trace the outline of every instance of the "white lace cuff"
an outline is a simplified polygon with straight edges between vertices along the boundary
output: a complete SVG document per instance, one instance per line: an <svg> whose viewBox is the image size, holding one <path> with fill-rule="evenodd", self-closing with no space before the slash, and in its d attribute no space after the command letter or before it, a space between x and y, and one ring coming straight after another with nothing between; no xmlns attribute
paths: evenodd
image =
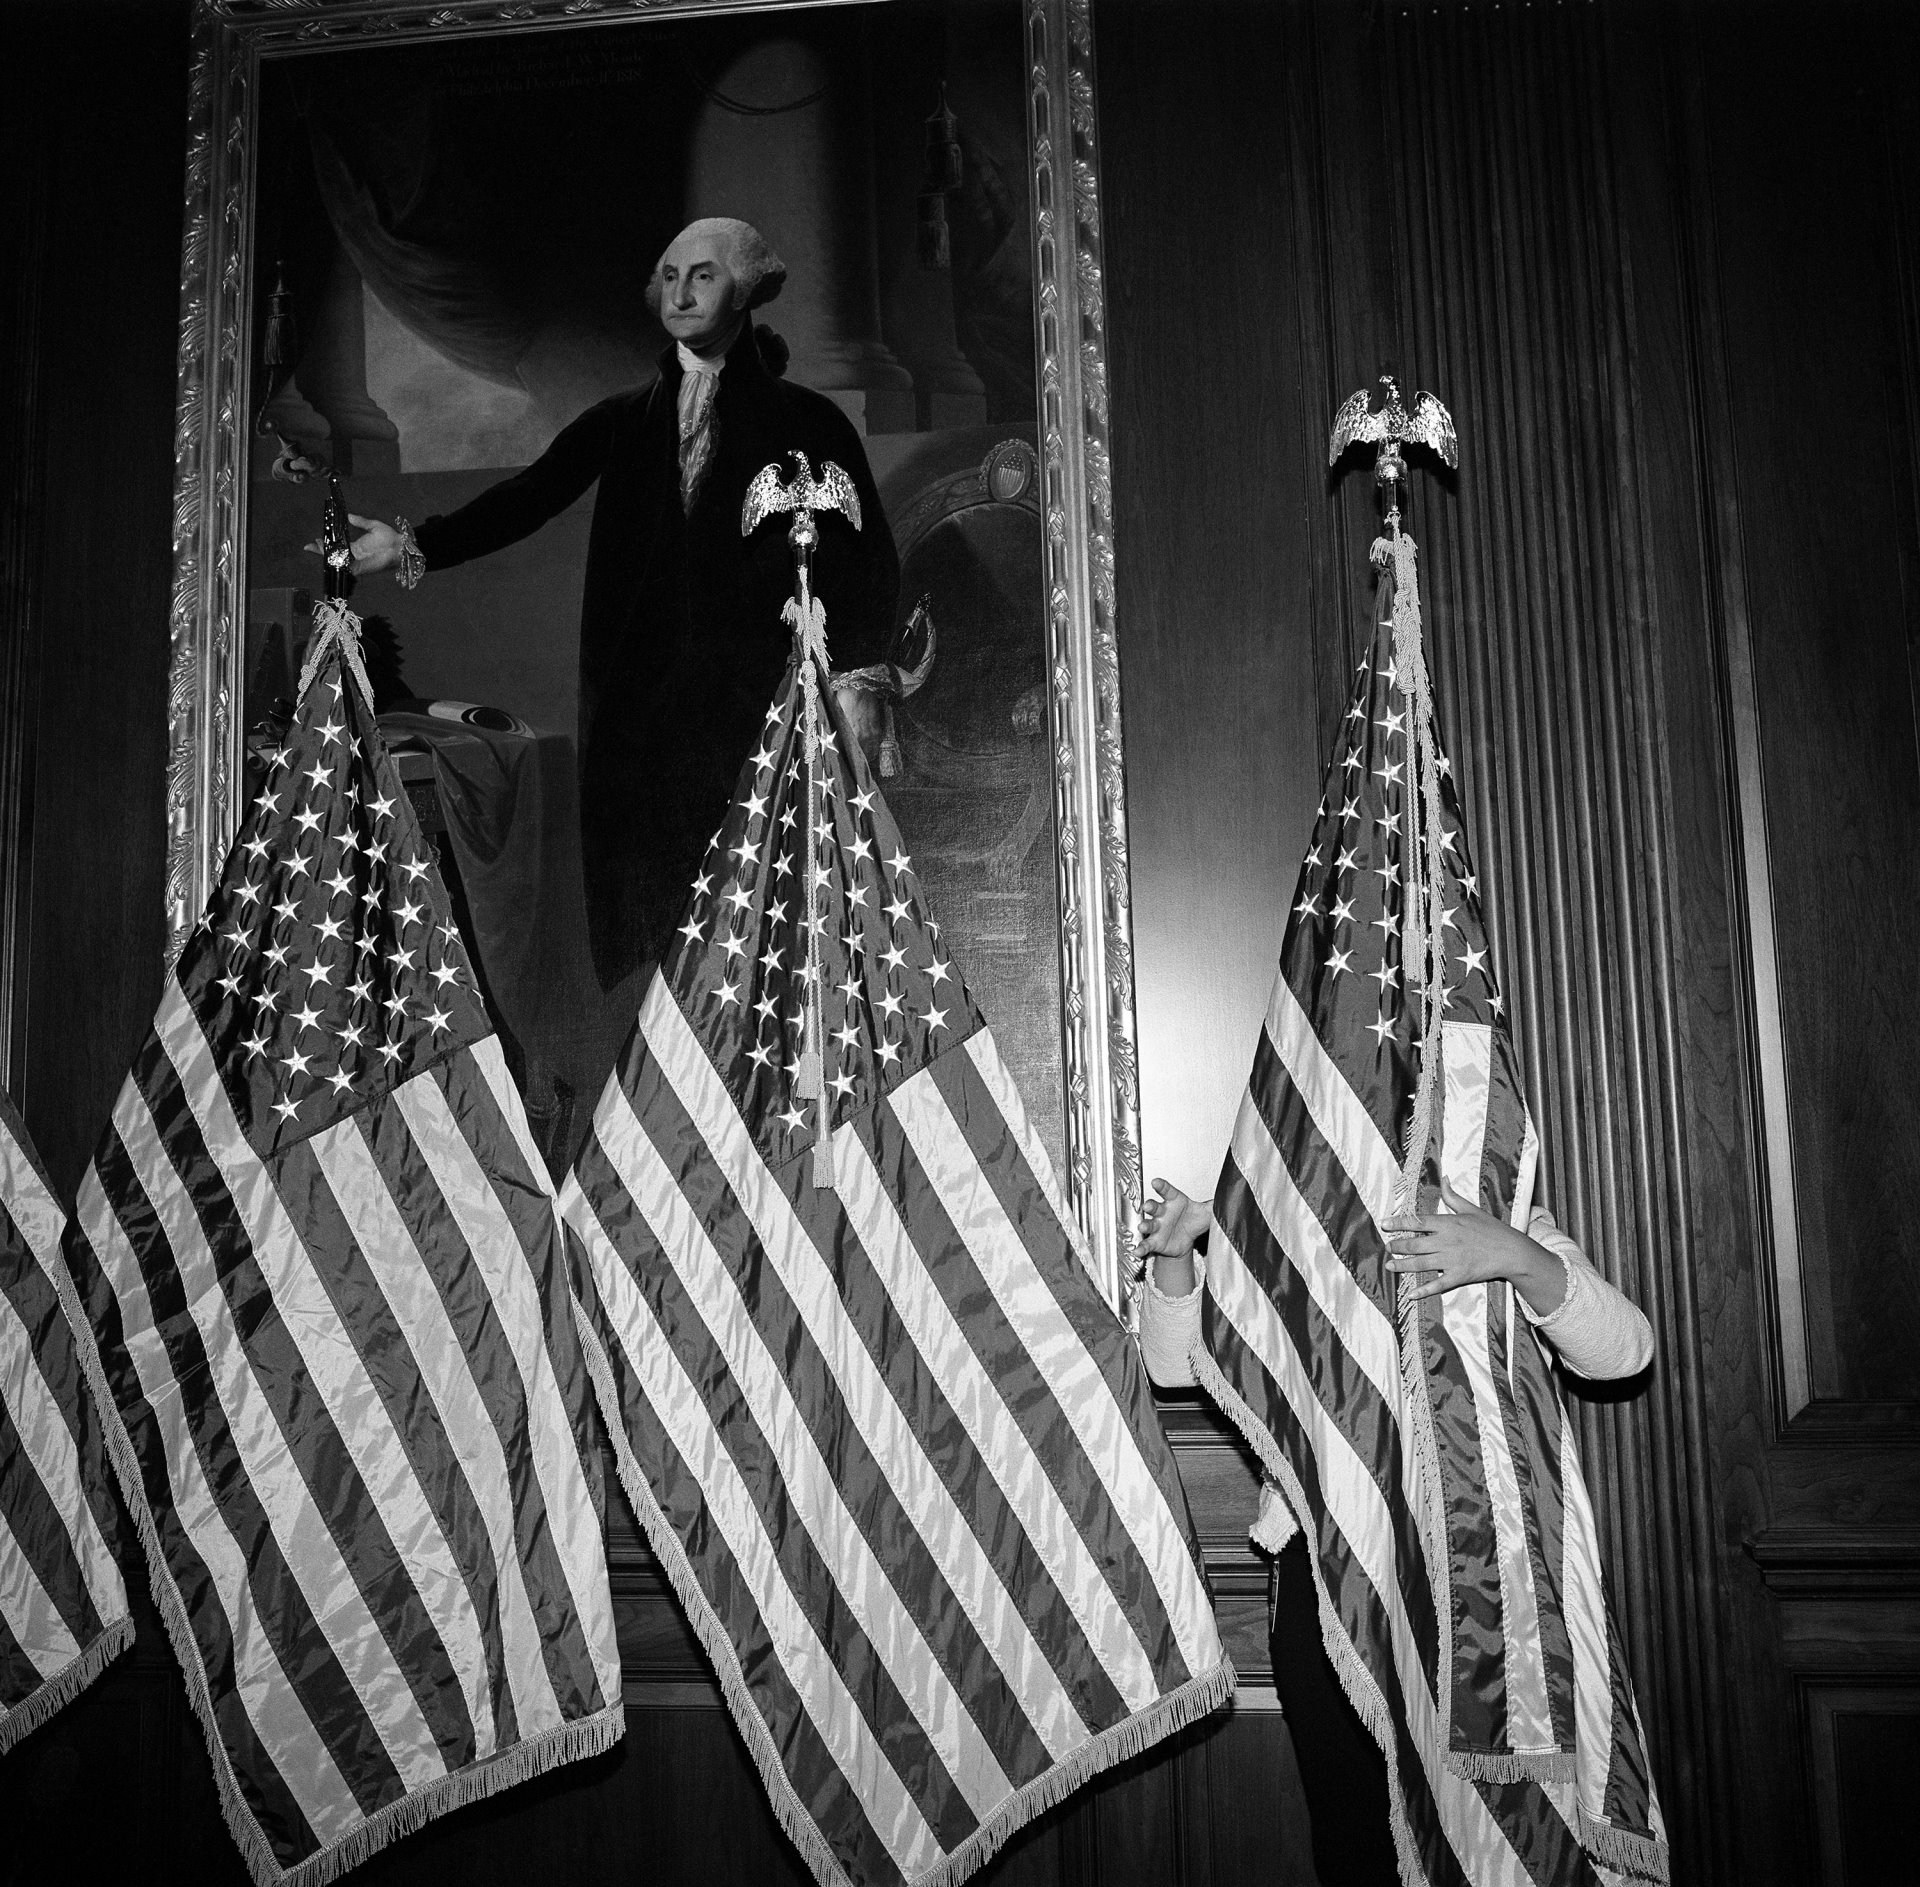
<svg viewBox="0 0 1920 1887"><path fill-rule="evenodd" d="M1179 1298L1162 1291L1153 1280L1153 1260L1149 1260L1139 1295L1139 1341L1150 1380L1160 1388L1185 1388L1194 1382L1189 1353L1198 1337L1205 1282L1204 1259L1194 1253L1195 1280L1192 1290Z"/></svg>
<svg viewBox="0 0 1920 1887"><path fill-rule="evenodd" d="M1268 1480L1261 1485L1256 1517L1249 1531L1250 1542L1263 1553L1274 1555L1283 1550L1301 1531L1297 1519L1277 1486Z"/></svg>
<svg viewBox="0 0 1920 1887"><path fill-rule="evenodd" d="M1545 1207L1534 1207L1527 1227L1530 1238L1561 1260L1565 1282L1564 1297L1551 1313L1537 1316L1517 1289L1514 1294L1524 1316L1553 1347L1566 1369L1589 1380L1607 1380L1635 1374L1652 1361L1653 1343L1651 1328L1643 1312L1595 1270L1580 1248L1557 1224Z"/></svg>

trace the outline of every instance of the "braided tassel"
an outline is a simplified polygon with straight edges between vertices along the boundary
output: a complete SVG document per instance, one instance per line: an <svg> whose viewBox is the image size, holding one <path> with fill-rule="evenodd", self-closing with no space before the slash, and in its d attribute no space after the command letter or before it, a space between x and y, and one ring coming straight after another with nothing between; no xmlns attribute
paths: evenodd
<svg viewBox="0 0 1920 1887"><path fill-rule="evenodd" d="M304 657L296 698L303 699L330 648L336 643L340 644L344 664L362 691L369 714L373 711L373 692L362 660L359 618L341 600L326 597L313 605L313 627Z"/></svg>
<svg viewBox="0 0 1920 1887"><path fill-rule="evenodd" d="M805 723L803 745L806 780L807 847L809 856L806 990L801 1054L795 1072L794 1094L817 1104L813 1168L814 1185L824 1188L832 1183L828 1094L824 1072L824 1027L822 1011L819 913L817 907L818 825L823 714L819 677L828 672L823 605L812 597L806 562L799 562L799 596L786 602L783 612L798 640Z"/></svg>
<svg viewBox="0 0 1920 1887"><path fill-rule="evenodd" d="M1425 659L1414 541L1399 530L1395 515L1390 553L1395 567L1394 659L1409 713L1409 781L1403 809L1406 876L1402 958L1405 974L1420 976L1420 1072L1395 1204L1400 1215L1417 1211L1419 1179L1436 1129L1442 1060L1439 1037L1444 996L1442 823L1431 683Z"/></svg>

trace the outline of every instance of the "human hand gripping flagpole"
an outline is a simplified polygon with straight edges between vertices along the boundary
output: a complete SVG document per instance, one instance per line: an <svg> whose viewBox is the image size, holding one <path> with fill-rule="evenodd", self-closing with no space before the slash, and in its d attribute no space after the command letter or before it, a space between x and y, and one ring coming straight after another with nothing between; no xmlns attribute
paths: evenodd
<svg viewBox="0 0 1920 1887"><path fill-rule="evenodd" d="M804 705L803 737L807 826L810 833L817 830L820 784L821 680L830 674L823 605L810 591L810 558L820 538L812 513L823 508L840 511L858 531L862 524L859 496L848 474L836 462L824 461L817 481L805 453L793 452L798 469L792 481L782 481L777 463L764 467L751 482L743 503L741 530L746 537L771 515L788 510L794 517L787 536L795 564L796 594L784 604L783 617L793 629ZM794 1095L816 1103L814 1183L823 1187L831 1185L830 1133L824 1069L824 1031L821 1006L820 914L810 907L807 931L807 962L802 1051L795 1072ZM824 881L821 860L814 860L807 895L812 901Z"/></svg>

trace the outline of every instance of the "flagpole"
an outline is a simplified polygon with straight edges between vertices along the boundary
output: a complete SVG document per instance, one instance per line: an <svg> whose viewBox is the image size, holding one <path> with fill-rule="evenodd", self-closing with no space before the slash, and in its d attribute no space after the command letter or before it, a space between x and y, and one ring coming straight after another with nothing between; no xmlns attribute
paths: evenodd
<svg viewBox="0 0 1920 1887"><path fill-rule="evenodd" d="M1372 412L1364 389L1350 397L1337 413L1328 448L1330 467L1352 443L1376 444L1375 482L1384 503L1385 536L1374 541L1369 555L1377 568L1393 565L1393 671L1407 708L1408 782L1401 809L1405 880L1400 920L1402 974L1419 976L1419 1074L1395 1198L1397 1215L1417 1211L1419 1181L1438 1123L1441 1064L1439 1033L1445 998L1441 837L1440 758L1433 728L1432 688L1424 650L1414 539L1401 528L1400 496L1409 472L1401 445L1420 444L1432 449L1450 467L1457 463L1457 436L1448 410L1430 393L1417 393L1409 412L1390 373L1380 375L1385 403Z"/></svg>
<svg viewBox="0 0 1920 1887"><path fill-rule="evenodd" d="M795 475L783 482L777 462L764 467L750 483L743 503L741 529L745 537L775 512L789 511L794 515L787 537L794 558L796 593L783 607L783 616L793 629L803 695L805 790L809 861L803 1042L792 1091L797 1099L817 1103L813 1177L816 1187L831 1185L828 1089L825 1076L819 939L821 922L814 900L826 877L817 850L822 778L820 755L823 723L821 683L830 677L823 607L810 588L810 558L820 539L814 511L839 510L857 531L863 526L858 492L848 474L833 461L823 461L817 480L805 453L794 451Z"/></svg>
<svg viewBox="0 0 1920 1887"><path fill-rule="evenodd" d="M803 695L808 882L807 963L802 1050L795 1076L795 1094L817 1104L813 1178L816 1186L827 1184L830 1176L820 964L820 916L815 906L819 885L819 814L820 680L827 667L823 607L810 593L810 559L819 534L808 507L798 506L788 536L795 567L796 595L786 610L794 629Z"/></svg>
<svg viewBox="0 0 1920 1887"><path fill-rule="evenodd" d="M369 715L374 711L373 691L364 666L360 638L360 620L346 604L353 586L350 520L336 474L331 476L321 535L325 589L324 598L313 606L311 631L296 692L296 701L304 699L330 648L339 644L346 668L360 689Z"/></svg>

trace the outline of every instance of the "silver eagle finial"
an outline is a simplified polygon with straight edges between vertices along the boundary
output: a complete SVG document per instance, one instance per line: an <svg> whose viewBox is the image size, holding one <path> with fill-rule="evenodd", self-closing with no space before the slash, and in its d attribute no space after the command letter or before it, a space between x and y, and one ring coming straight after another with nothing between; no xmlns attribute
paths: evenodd
<svg viewBox="0 0 1920 1887"><path fill-rule="evenodd" d="M1364 389L1353 394L1336 413L1329 444L1329 465L1333 466L1350 446L1357 443L1377 443L1382 459L1399 457L1397 447L1402 444L1419 444L1431 448L1449 468L1457 465L1457 438L1450 414L1435 396L1422 390L1415 393L1411 414L1403 403L1393 375L1383 373L1379 379L1387 395L1379 411L1370 411L1369 395Z"/></svg>
<svg viewBox="0 0 1920 1887"><path fill-rule="evenodd" d="M796 549L810 550L819 540L812 513L832 509L845 515L857 531L862 523L859 496L851 477L834 461L824 461L817 481L806 453L795 450L789 455L799 468L791 480L782 480L778 463L766 465L749 483L742 509L741 528L743 536L749 535L770 516L788 511L795 515L788 538Z"/></svg>

